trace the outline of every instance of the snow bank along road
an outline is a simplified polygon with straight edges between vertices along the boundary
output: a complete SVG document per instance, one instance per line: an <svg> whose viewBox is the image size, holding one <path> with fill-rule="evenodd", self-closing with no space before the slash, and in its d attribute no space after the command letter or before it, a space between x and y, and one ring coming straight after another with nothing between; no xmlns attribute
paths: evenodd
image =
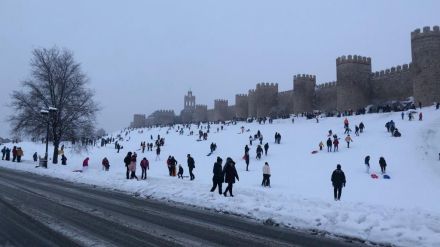
<svg viewBox="0 0 440 247"><path fill-rule="evenodd" d="M79 185L57 179L0 168L0 245L25 246L167 246L328 246L359 246L359 244L336 239L327 239L322 237L261 224L237 217L175 205L166 204L157 201L140 199L132 196L116 192L104 190L86 185Z"/></svg>

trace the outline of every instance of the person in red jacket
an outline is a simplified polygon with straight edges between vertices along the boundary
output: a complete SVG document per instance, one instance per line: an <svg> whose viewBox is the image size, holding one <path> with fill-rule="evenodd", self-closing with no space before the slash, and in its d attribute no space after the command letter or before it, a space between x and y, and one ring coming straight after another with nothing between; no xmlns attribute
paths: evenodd
<svg viewBox="0 0 440 247"><path fill-rule="evenodd" d="M88 166L89 158L88 156L83 162L83 170L82 168L83 172L87 170Z"/></svg>
<svg viewBox="0 0 440 247"><path fill-rule="evenodd" d="M141 179L142 179L146 180L147 176L146 170L148 169L149 171L149 161L144 157L140 164L141 168L142 168L142 172Z"/></svg>
<svg viewBox="0 0 440 247"><path fill-rule="evenodd" d="M334 152L338 151L338 146L339 142L338 138L335 138L333 142L334 150Z"/></svg>

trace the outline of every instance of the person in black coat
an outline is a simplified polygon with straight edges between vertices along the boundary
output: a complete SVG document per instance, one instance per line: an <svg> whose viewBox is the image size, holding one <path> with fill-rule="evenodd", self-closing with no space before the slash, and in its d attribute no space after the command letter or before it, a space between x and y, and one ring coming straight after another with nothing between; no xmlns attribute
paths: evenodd
<svg viewBox="0 0 440 247"><path fill-rule="evenodd" d="M187 162L189 170L190 176L190 180L194 180L195 178L194 173L193 175L193 170L195 167L195 162L194 160L190 155L189 153L187 156Z"/></svg>
<svg viewBox="0 0 440 247"><path fill-rule="evenodd" d="M337 166L337 169L333 171L331 178L331 181L333 185L334 189L334 197L335 201L340 199L342 191L342 187L345 187L346 181L345 175L344 173L341 169L341 165L339 163Z"/></svg>
<svg viewBox="0 0 440 247"><path fill-rule="evenodd" d="M267 142L264 146L265 156L267 156L267 152L269 148L269 144Z"/></svg>
<svg viewBox="0 0 440 247"><path fill-rule="evenodd" d="M380 156L379 163L381 170L382 174L386 173L386 167L387 165L385 160L382 156L381 158Z"/></svg>
<svg viewBox="0 0 440 247"><path fill-rule="evenodd" d="M131 162L131 159L132 153L130 152L129 151L124 159L124 161L126 168L126 179L129 179L129 166Z"/></svg>
<svg viewBox="0 0 440 247"><path fill-rule="evenodd" d="M258 145L257 149L256 150L256 157L257 159L261 159L261 155L263 151L262 147L260 146L262 145Z"/></svg>
<svg viewBox="0 0 440 247"><path fill-rule="evenodd" d="M65 155L63 154L62 153L61 162L62 160L62 165L66 165L67 159Z"/></svg>
<svg viewBox="0 0 440 247"><path fill-rule="evenodd" d="M332 141L330 137L329 137L326 143L327 144L327 148L328 152L331 152L332 148Z"/></svg>
<svg viewBox="0 0 440 247"><path fill-rule="evenodd" d="M226 189L223 194L226 198L227 194L228 190L229 192L231 197L233 197L232 191L233 187L234 182L235 184L235 179L239 180L238 174L235 167L235 163L229 156L226 161L225 165L223 169L223 175L225 179L224 180L228 185Z"/></svg>
<svg viewBox="0 0 440 247"><path fill-rule="evenodd" d="M366 167L366 172L369 173L370 165L370 157L368 154L365 158L364 162Z"/></svg>
<svg viewBox="0 0 440 247"><path fill-rule="evenodd" d="M213 193L218 185L218 189L220 196L222 193L222 184L224 179L222 169L222 159L219 157L217 157L217 161L214 163L213 170L213 176L212 180L213 182L213 186L210 191Z"/></svg>

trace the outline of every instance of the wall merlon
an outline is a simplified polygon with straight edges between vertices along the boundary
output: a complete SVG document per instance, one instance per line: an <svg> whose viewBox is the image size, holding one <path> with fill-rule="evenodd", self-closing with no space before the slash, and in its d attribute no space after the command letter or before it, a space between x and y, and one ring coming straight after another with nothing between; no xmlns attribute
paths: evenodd
<svg viewBox="0 0 440 247"><path fill-rule="evenodd" d="M388 76L392 74L397 73L395 74L406 72L410 70L411 64L402 64L404 65L393 66L393 67L371 73L372 78L375 79L376 79L383 76Z"/></svg>
<svg viewBox="0 0 440 247"><path fill-rule="evenodd" d="M349 63L357 63L362 64L371 65L371 59L372 58L363 56L355 55L350 55L346 56L344 55L340 57L339 56L336 60L336 63L337 65Z"/></svg>
<svg viewBox="0 0 440 247"><path fill-rule="evenodd" d="M420 29L416 29L412 32L411 33L411 39L422 37L424 37L432 35L440 35L440 30L439 26L434 26L433 25L432 30L430 26L424 26L422 30Z"/></svg>

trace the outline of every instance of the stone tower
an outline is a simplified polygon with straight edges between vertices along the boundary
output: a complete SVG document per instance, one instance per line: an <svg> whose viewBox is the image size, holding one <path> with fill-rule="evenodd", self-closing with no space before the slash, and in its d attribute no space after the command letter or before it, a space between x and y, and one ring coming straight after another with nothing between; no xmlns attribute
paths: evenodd
<svg viewBox="0 0 440 247"><path fill-rule="evenodd" d="M187 95L184 96L184 110L190 111L194 111L196 103L195 96L192 95L192 91L188 91Z"/></svg>
<svg viewBox="0 0 440 247"><path fill-rule="evenodd" d="M371 67L371 58L354 55L355 56L350 55L348 56L343 56L336 59L337 73L337 110L341 111L350 110L357 110L366 106L370 103L370 76L372 72Z"/></svg>
<svg viewBox="0 0 440 247"><path fill-rule="evenodd" d="M299 74L294 76L293 83L293 109L294 113L307 112L312 112L314 109L315 85L316 87L316 76L314 75Z"/></svg>
<svg viewBox="0 0 440 247"><path fill-rule="evenodd" d="M277 107L278 85L277 83L258 83L256 86L255 95L256 117L260 118L261 117L268 117L274 114L273 109Z"/></svg>
<svg viewBox="0 0 440 247"><path fill-rule="evenodd" d="M223 121L228 120L228 100L218 99L217 98L214 102L214 121Z"/></svg>
<svg viewBox="0 0 440 247"><path fill-rule="evenodd" d="M235 99L235 118L240 119L246 119L248 116L248 95L244 94L236 94Z"/></svg>
<svg viewBox="0 0 440 247"><path fill-rule="evenodd" d="M440 33L439 26L434 26L432 31L429 27L424 27L422 32L418 29L411 33L412 70L413 74L413 89L415 102L421 101L423 105L429 105L435 102L440 102Z"/></svg>
<svg viewBox="0 0 440 247"><path fill-rule="evenodd" d="M257 116L256 99L256 94L254 89L250 89L248 92L248 117L255 117Z"/></svg>

